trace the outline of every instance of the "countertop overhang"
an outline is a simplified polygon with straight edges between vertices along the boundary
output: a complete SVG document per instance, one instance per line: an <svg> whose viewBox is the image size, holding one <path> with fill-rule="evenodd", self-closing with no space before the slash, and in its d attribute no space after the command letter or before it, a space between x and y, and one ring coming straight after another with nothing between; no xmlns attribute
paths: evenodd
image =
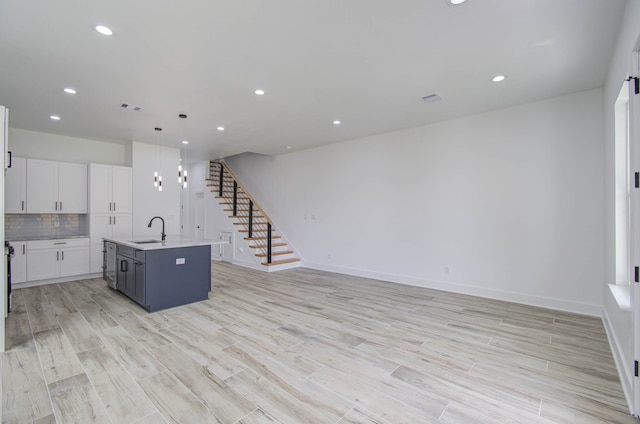
<svg viewBox="0 0 640 424"><path fill-rule="evenodd" d="M150 250L167 249L188 247L210 245L221 244L225 244L228 242L221 242L217 240L185 238L178 236L168 236L165 241L158 240L157 242L147 242L150 240L157 240L153 237L151 237L147 236L134 237L130 239L103 238L103 240L119 244L141 250Z"/></svg>

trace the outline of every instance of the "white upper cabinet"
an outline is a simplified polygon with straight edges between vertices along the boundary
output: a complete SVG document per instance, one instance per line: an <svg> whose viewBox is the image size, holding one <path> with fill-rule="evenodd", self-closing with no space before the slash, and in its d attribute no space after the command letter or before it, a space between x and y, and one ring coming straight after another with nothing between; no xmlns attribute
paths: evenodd
<svg viewBox="0 0 640 424"><path fill-rule="evenodd" d="M59 162L58 185L59 213L87 213L87 166L83 164L67 163Z"/></svg>
<svg viewBox="0 0 640 424"><path fill-rule="evenodd" d="M57 162L33 159L27 159L27 213L87 213L87 169L86 165L73 163Z"/></svg>
<svg viewBox="0 0 640 424"><path fill-rule="evenodd" d="M11 167L6 169L5 182L5 213L15 214L16 213L26 213L26 158L12 157L11 163Z"/></svg>
<svg viewBox="0 0 640 424"><path fill-rule="evenodd" d="M29 213L58 213L58 166L57 162L46 161L42 160L27 159L27 204Z"/></svg>
<svg viewBox="0 0 640 424"><path fill-rule="evenodd" d="M132 213L132 168L128 167L117 166L98 164L89 164L89 213L105 213L109 214L118 213Z"/></svg>

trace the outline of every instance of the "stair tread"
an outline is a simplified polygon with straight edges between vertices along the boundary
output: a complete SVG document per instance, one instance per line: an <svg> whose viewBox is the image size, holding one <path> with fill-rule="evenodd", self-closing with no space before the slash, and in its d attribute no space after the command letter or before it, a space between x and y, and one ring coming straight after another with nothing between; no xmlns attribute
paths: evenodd
<svg viewBox="0 0 640 424"><path fill-rule="evenodd" d="M255 228L253 230L254 233L268 233L268 231L266 230L259 230ZM248 230L238 230L239 233L247 233L250 231ZM276 231L276 230L272 228L271 231L272 233ZM271 238L277 237L281 237L279 236L271 236Z"/></svg>
<svg viewBox="0 0 640 424"><path fill-rule="evenodd" d="M301 260L297 258L289 258L291 259L286 259L277 261L273 261L270 263L263 262L262 264L266 266L272 266L284 264L288 263L297 262Z"/></svg>
<svg viewBox="0 0 640 424"><path fill-rule="evenodd" d="M293 254L294 252L290 250L288 250L284 251L272 252L272 256L279 255ZM265 257L268 255L265 253L256 253L255 256L258 257Z"/></svg>
<svg viewBox="0 0 640 424"><path fill-rule="evenodd" d="M267 245L251 245L248 247L253 248L267 249ZM285 243L272 243L272 247L280 247L287 246L287 244Z"/></svg>
<svg viewBox="0 0 640 424"><path fill-rule="evenodd" d="M250 241L263 240L267 240L267 237L265 237L261 236L262 237L245 237L242 239ZM275 239L281 239L281 236L273 235L271 236L272 240Z"/></svg>
<svg viewBox="0 0 640 424"><path fill-rule="evenodd" d="M229 218L239 219L243 219L247 221L248 221L248 215L228 215ZM254 214L253 217L255 219L259 219L266 218L263 216Z"/></svg>

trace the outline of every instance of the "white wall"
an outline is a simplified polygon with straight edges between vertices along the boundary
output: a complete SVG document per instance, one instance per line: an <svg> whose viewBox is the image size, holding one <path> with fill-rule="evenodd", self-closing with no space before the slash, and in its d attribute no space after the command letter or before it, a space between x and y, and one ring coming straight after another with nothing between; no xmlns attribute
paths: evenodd
<svg viewBox="0 0 640 424"><path fill-rule="evenodd" d="M599 315L603 300L603 234L602 91L597 89L545 101L270 158L257 155L242 155L227 159L228 164L296 248L308 267L335 271Z"/></svg>
<svg viewBox="0 0 640 424"><path fill-rule="evenodd" d="M604 223L605 243L604 255L605 271L604 283L615 283L615 222L614 135L614 105L623 81L627 75L636 75L637 70L631 63L631 52L638 49L638 42L640 35L640 1L628 1L623 23L620 29L619 37L606 80L604 88L604 145L605 219ZM618 366L622 384L629 401L632 395L632 379L634 355L633 351L634 329L632 312L620 310L607 285L603 283L605 324L612 343L612 349Z"/></svg>
<svg viewBox="0 0 640 424"><path fill-rule="evenodd" d="M136 142L132 142L133 191L133 237L159 237L162 229L160 220L153 221L152 228L148 228L147 225L152 217L161 216L165 221L165 231L169 238L180 235L180 186L177 180L177 173L180 155L178 149L163 147L158 148L154 145ZM158 169L163 178L163 191L159 192L153 185L153 174Z"/></svg>
<svg viewBox="0 0 640 424"><path fill-rule="evenodd" d="M58 161L84 163L102 163L114 165L131 166L131 144L120 144L63 136L33 131L9 128L9 148L15 156Z"/></svg>

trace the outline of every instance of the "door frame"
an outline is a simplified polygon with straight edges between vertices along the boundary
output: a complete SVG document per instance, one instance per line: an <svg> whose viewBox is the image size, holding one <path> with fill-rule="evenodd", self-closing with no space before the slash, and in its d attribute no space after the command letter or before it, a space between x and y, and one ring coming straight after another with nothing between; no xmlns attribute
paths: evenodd
<svg viewBox="0 0 640 424"><path fill-rule="evenodd" d="M206 204L205 200L204 191L198 191L194 193L194 215L193 224L194 238L199 239L198 234L198 217L201 221L200 225L202 226L201 231L202 236L201 239L206 238Z"/></svg>

